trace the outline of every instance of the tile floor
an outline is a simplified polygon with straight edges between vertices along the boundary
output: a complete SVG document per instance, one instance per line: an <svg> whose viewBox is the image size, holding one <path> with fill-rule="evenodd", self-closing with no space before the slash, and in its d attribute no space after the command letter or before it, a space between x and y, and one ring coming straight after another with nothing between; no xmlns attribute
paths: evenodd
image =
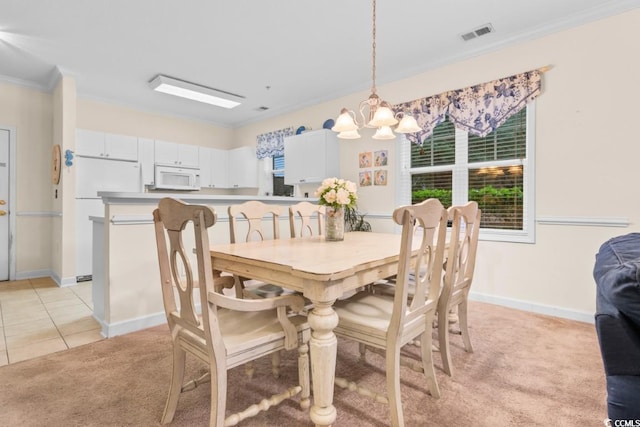
<svg viewBox="0 0 640 427"><path fill-rule="evenodd" d="M6 282L0 282L0 367L9 364L63 350L103 339L99 325L92 316L91 282L83 282L73 286L61 288L49 277Z"/></svg>

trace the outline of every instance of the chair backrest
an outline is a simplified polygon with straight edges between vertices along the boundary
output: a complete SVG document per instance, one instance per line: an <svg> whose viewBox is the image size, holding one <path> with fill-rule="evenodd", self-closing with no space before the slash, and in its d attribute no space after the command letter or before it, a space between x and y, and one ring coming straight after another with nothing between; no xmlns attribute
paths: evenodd
<svg viewBox="0 0 640 427"><path fill-rule="evenodd" d="M461 292L468 292L472 282L475 266L481 215L477 202L473 201L461 206L453 206L448 209L449 218L452 222L444 284L440 303L442 307L446 307L450 298Z"/></svg>
<svg viewBox="0 0 640 427"><path fill-rule="evenodd" d="M273 223L273 239L279 239L279 217L281 214L281 207L276 205L271 205L256 201L249 201L244 203L229 206L228 210L230 229L230 243L242 242L244 240L238 240L238 225L237 221L240 216L244 217L248 223L248 230L244 241L258 240L265 240L265 235L262 226L262 222L264 217L271 215Z"/></svg>
<svg viewBox="0 0 640 427"><path fill-rule="evenodd" d="M307 236L322 235L323 229L323 224L324 206L313 204L309 202L303 201L290 206L289 209L289 217L291 238L302 237ZM313 230L315 228L311 223L317 221L317 232ZM297 222L300 224L299 228L295 226Z"/></svg>
<svg viewBox="0 0 640 427"><path fill-rule="evenodd" d="M438 199L428 199L420 203L410 206L400 207L394 210L393 218L396 223L402 226L402 236L398 271L395 288L393 313L388 333L400 333L403 327L414 321L420 321L421 317L430 310L435 311L440 290L440 286L446 241L447 223L448 214ZM415 276L415 287L410 297L409 284L412 280L411 275ZM418 250L414 251L415 239L419 240L420 245Z"/></svg>
<svg viewBox="0 0 640 427"><path fill-rule="evenodd" d="M217 218L215 212L208 206L192 205L170 198L162 198L153 213L163 298L168 323L174 339L185 333L194 335L209 342L207 335L220 336L219 331L209 330L210 327L216 328L217 323L209 323L209 311L203 308L207 306L207 293L215 288L210 256L208 255L209 242L207 229L215 224ZM196 268L194 272L189 256L190 251L184 250L183 233L190 222L194 233L196 253ZM202 320L197 312L194 298L194 287L199 287ZM174 295L177 291L179 299L179 308Z"/></svg>

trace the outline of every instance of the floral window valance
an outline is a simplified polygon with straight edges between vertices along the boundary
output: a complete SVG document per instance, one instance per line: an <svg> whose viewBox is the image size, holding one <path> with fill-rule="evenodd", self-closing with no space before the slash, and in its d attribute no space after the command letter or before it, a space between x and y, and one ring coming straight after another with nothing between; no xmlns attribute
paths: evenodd
<svg viewBox="0 0 640 427"><path fill-rule="evenodd" d="M267 157L284 156L284 138L294 134L294 130L293 127L283 129L274 131L258 135L257 138L257 146L256 150L257 158L260 159Z"/></svg>
<svg viewBox="0 0 640 427"><path fill-rule="evenodd" d="M434 128L448 116L453 123L455 127L473 134L484 137L504 123L509 118L521 110L539 95L541 90L541 73L538 69L523 73L461 89L454 90L433 96L412 101L394 106L395 112L403 111L413 116L422 130L416 133L404 135L412 142L421 145L432 133Z"/></svg>

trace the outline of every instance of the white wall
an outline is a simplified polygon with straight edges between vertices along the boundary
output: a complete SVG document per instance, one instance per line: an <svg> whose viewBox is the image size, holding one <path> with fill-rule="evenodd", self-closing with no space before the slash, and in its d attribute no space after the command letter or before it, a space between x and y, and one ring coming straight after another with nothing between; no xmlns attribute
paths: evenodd
<svg viewBox="0 0 640 427"><path fill-rule="evenodd" d="M67 149L74 151L75 147L76 109L76 84L73 78L61 76L53 93L53 144L59 144L61 148L61 174L59 183L53 186L53 210L61 215L52 217L52 236L51 267L52 275L59 285L71 285L76 284L75 256L65 256L75 252L76 233L75 206L75 168L64 166L64 154Z"/></svg>
<svg viewBox="0 0 640 427"><path fill-rule="evenodd" d="M126 107L103 103L94 100L79 98L77 102L77 127L80 128L139 137L164 140L185 144L225 149L234 148L234 130L198 121L172 117L136 110Z"/></svg>

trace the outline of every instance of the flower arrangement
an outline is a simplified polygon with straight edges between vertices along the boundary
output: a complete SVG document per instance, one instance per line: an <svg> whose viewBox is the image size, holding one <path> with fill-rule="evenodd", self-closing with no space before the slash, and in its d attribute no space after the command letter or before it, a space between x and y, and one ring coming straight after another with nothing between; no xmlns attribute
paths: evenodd
<svg viewBox="0 0 640 427"><path fill-rule="evenodd" d="M343 207L348 209L355 208L357 199L357 188L355 183L346 180L333 177L334 178L328 178L323 181L314 194L314 196L319 198L319 204L333 208L338 209Z"/></svg>

